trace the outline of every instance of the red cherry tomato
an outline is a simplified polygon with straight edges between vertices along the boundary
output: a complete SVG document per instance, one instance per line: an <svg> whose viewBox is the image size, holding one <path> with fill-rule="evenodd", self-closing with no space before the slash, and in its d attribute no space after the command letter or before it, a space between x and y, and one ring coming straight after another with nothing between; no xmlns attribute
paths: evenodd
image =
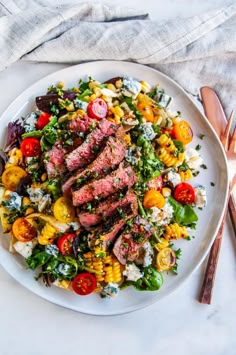
<svg viewBox="0 0 236 355"><path fill-rule="evenodd" d="M182 204L190 204L194 202L195 198L195 193L193 187L189 184L184 182L179 184L175 187L174 194L174 198L179 202Z"/></svg>
<svg viewBox="0 0 236 355"><path fill-rule="evenodd" d="M150 189L154 189L158 191L162 191L161 190L163 186L163 181L162 176L159 176L155 178L156 179L150 180L147 184L147 185Z"/></svg>
<svg viewBox="0 0 236 355"><path fill-rule="evenodd" d="M36 123L36 128L39 130L41 130L49 123L51 115L49 113L45 112L41 114L38 119Z"/></svg>
<svg viewBox="0 0 236 355"><path fill-rule="evenodd" d="M89 116L96 119L101 120L101 119L106 117L108 110L106 102L102 99L100 98L98 98L89 103L87 110Z"/></svg>
<svg viewBox="0 0 236 355"><path fill-rule="evenodd" d="M34 138L26 138L21 142L21 146L20 146L22 154L27 157L34 157L38 156L41 152L40 142L38 139Z"/></svg>
<svg viewBox="0 0 236 355"><path fill-rule="evenodd" d="M75 293L79 294L80 295L87 295L91 293L95 290L96 286L96 280L95 276L90 273L86 272L84 273L79 274L73 279L72 283L72 287Z"/></svg>
<svg viewBox="0 0 236 355"><path fill-rule="evenodd" d="M173 128L169 130L165 129L161 129L162 134L168 133L168 134L171 138L175 138L173 130Z"/></svg>
<svg viewBox="0 0 236 355"><path fill-rule="evenodd" d="M60 251L63 255L67 255L71 254L72 250L72 245L73 241L76 236L75 234L66 234L62 236L57 240L57 244Z"/></svg>

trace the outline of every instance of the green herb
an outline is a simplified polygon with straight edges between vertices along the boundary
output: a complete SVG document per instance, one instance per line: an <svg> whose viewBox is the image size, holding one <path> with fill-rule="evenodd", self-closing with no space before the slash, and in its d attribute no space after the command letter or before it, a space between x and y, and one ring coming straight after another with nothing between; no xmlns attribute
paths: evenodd
<svg viewBox="0 0 236 355"><path fill-rule="evenodd" d="M91 211L92 209L92 204L91 203L87 203L86 205L86 209L87 211Z"/></svg>
<svg viewBox="0 0 236 355"><path fill-rule="evenodd" d="M185 162L183 162L182 165L181 165L177 168L181 171L185 171L189 169L190 169L187 163Z"/></svg>
<svg viewBox="0 0 236 355"><path fill-rule="evenodd" d="M199 134L199 137L202 141L205 136L204 134L203 134Z"/></svg>
<svg viewBox="0 0 236 355"><path fill-rule="evenodd" d="M187 204L185 205L184 206L177 202L174 198L170 197L169 196L168 201L173 208L174 212L174 218L176 222L180 224L187 225L187 226L194 222L195 222L199 219L191 206Z"/></svg>
<svg viewBox="0 0 236 355"><path fill-rule="evenodd" d="M55 104L51 106L50 111L56 115L60 114L59 113L59 110Z"/></svg>
<svg viewBox="0 0 236 355"><path fill-rule="evenodd" d="M213 182L210 183L211 186L215 186L215 183Z"/></svg>
<svg viewBox="0 0 236 355"><path fill-rule="evenodd" d="M200 171L196 171L192 173L194 177L198 176L200 173Z"/></svg>
<svg viewBox="0 0 236 355"><path fill-rule="evenodd" d="M201 145L198 144L195 148L195 150L199 151L201 149Z"/></svg>
<svg viewBox="0 0 236 355"><path fill-rule="evenodd" d="M182 153L183 151L183 143L175 139L173 139L173 142L175 146L178 150L178 151Z"/></svg>
<svg viewBox="0 0 236 355"><path fill-rule="evenodd" d="M203 169L207 169L207 166L204 164L203 164L199 166Z"/></svg>

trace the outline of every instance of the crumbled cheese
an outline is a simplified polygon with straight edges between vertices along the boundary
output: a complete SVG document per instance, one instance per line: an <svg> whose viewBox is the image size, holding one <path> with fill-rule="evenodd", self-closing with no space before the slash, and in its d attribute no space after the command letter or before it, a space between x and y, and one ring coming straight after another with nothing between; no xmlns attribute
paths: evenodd
<svg viewBox="0 0 236 355"><path fill-rule="evenodd" d="M178 112L176 111L174 111L169 108L165 110L165 111L169 118L174 119L175 117L175 122L179 122L181 119Z"/></svg>
<svg viewBox="0 0 236 355"><path fill-rule="evenodd" d="M21 255L25 258L27 258L31 256L34 247L37 243L37 239L33 239L33 240L27 242L23 242L17 241L14 245L14 249Z"/></svg>
<svg viewBox="0 0 236 355"><path fill-rule="evenodd" d="M167 108L170 104L172 102L172 98L168 95L162 92L157 92L157 93L154 98L154 101L155 99L158 103L158 107L159 106L162 108Z"/></svg>
<svg viewBox="0 0 236 355"><path fill-rule="evenodd" d="M15 210L13 209L20 210L22 201L22 196L19 195L15 192L10 192L9 195L9 199L5 201L6 208L11 211Z"/></svg>
<svg viewBox="0 0 236 355"><path fill-rule="evenodd" d="M87 111L88 103L77 98L74 100L73 101L76 108L84 110L86 113Z"/></svg>
<svg viewBox="0 0 236 355"><path fill-rule="evenodd" d="M197 207L202 208L206 206L207 202L206 191L204 186L201 185L195 188L194 187L195 194L195 198L194 202L196 206Z"/></svg>
<svg viewBox="0 0 236 355"><path fill-rule="evenodd" d="M157 223L157 225L161 226L169 224L173 216L173 208L167 201L165 205L162 209L160 209L156 207L152 207L151 210L152 212L150 217L153 222Z"/></svg>
<svg viewBox="0 0 236 355"><path fill-rule="evenodd" d="M25 132L29 132L35 130L36 128L36 126L35 125L38 118L37 114L34 112L33 112L25 118L23 122L23 127L24 125Z"/></svg>
<svg viewBox="0 0 236 355"><path fill-rule="evenodd" d="M125 159L130 163L134 165L137 164L140 159L141 155L141 148L136 146L134 147L130 147L126 150Z"/></svg>
<svg viewBox="0 0 236 355"><path fill-rule="evenodd" d="M32 172L33 170L37 170L38 169L40 164L39 159L38 157L26 157L25 160L26 158L27 171Z"/></svg>
<svg viewBox="0 0 236 355"><path fill-rule="evenodd" d="M79 230L80 226L81 225L77 222L71 222L67 224L74 230L72 231L76 231Z"/></svg>
<svg viewBox="0 0 236 355"><path fill-rule="evenodd" d="M48 204L51 204L52 200L51 201L51 196L48 194L47 194L43 196L38 203L38 211L41 212L45 209Z"/></svg>
<svg viewBox="0 0 236 355"><path fill-rule="evenodd" d="M57 272L60 274L64 275L64 276L68 275L69 269L70 271L70 267L69 265L64 263L60 263L57 268Z"/></svg>
<svg viewBox="0 0 236 355"><path fill-rule="evenodd" d="M144 134L142 134L144 138L150 141L152 141L156 136L156 134L154 130L153 131L153 126L151 122L147 122L143 124L140 127L140 128L143 133Z"/></svg>
<svg viewBox="0 0 236 355"><path fill-rule="evenodd" d="M27 187L27 192L29 195L30 200L35 203L38 203L42 198L44 194L44 190L40 188L36 187Z"/></svg>
<svg viewBox="0 0 236 355"><path fill-rule="evenodd" d="M114 97L117 97L117 93L115 93L115 92L111 90L106 88L102 88L101 91L102 95L106 96L107 97L112 97L110 98Z"/></svg>
<svg viewBox="0 0 236 355"><path fill-rule="evenodd" d="M147 242L142 246L144 247L142 247L144 251L143 266L146 267L152 264L153 250L150 243L148 242Z"/></svg>
<svg viewBox="0 0 236 355"><path fill-rule="evenodd" d="M174 187L180 183L181 183L181 179L180 174L174 171L175 170L170 170L166 175L169 182L171 182L173 184L173 188Z"/></svg>
<svg viewBox="0 0 236 355"><path fill-rule="evenodd" d="M133 263L128 263L130 264L126 264L125 269L123 272L123 275L127 277L127 280L131 281L135 281L134 282L141 278L143 275L143 274L137 266Z"/></svg>
<svg viewBox="0 0 236 355"><path fill-rule="evenodd" d="M55 257L58 255L59 251L58 247L56 245L52 244L51 245L47 245L45 248L45 251L46 253Z"/></svg>
<svg viewBox="0 0 236 355"><path fill-rule="evenodd" d="M135 99L141 90L141 83L136 80L130 77L125 76L123 79L123 86L121 90L123 95L129 97L133 97L131 98Z"/></svg>
<svg viewBox="0 0 236 355"><path fill-rule="evenodd" d="M103 289L100 294L102 298L106 298L115 297L118 293L119 289L118 284L114 283L108 283Z"/></svg>
<svg viewBox="0 0 236 355"><path fill-rule="evenodd" d="M185 160L187 164L191 169L195 169L199 168L199 166L203 163L203 159L201 157L198 151L192 148L190 148L185 151Z"/></svg>

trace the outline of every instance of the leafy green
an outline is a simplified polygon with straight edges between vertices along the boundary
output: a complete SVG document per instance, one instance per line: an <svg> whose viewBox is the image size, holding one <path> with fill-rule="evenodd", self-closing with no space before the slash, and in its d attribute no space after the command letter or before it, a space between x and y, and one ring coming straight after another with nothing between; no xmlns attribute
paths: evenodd
<svg viewBox="0 0 236 355"><path fill-rule="evenodd" d="M163 278L162 274L152 267L150 266L143 268L143 275L144 276L135 282L133 284L136 289L140 291L152 291L159 290L163 283Z"/></svg>
<svg viewBox="0 0 236 355"><path fill-rule="evenodd" d="M55 179L57 178L49 180L46 183L46 187L48 191L48 192L52 194L54 199L55 200L60 197L62 193L61 190L61 186L60 179Z"/></svg>
<svg viewBox="0 0 236 355"><path fill-rule="evenodd" d="M44 251L44 247L37 245L33 250L32 255L26 259L26 262L28 266L31 270L35 270L40 267L46 264L52 257L52 256L48 254Z"/></svg>
<svg viewBox="0 0 236 355"><path fill-rule="evenodd" d="M173 208L174 212L174 218L177 223L185 225L190 225L194 222L197 222L198 218L198 217L191 206L187 204L186 205L182 205L175 200L174 198L170 197L169 196L168 200L170 204Z"/></svg>

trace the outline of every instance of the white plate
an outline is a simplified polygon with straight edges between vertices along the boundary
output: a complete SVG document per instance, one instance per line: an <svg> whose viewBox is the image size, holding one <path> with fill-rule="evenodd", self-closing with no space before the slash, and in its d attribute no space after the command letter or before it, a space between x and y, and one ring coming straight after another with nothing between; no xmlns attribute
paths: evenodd
<svg viewBox="0 0 236 355"><path fill-rule="evenodd" d="M183 255L179 263L179 276L169 275L164 275L165 281L161 289L155 292L137 292L131 287L123 291L114 299L103 299L94 294L86 297L78 296L73 293L55 287L47 288L35 280L31 271L25 269L25 265L20 257L10 254L7 249L7 236L1 236L0 261L3 267L21 284L38 295L56 304L84 313L96 315L114 315L133 311L156 302L170 293L183 283L201 263L205 257L213 241L220 222L226 199L228 181L227 166L225 156L220 144L219 140L205 118L194 103L179 85L169 78L161 73L148 67L128 62L100 61L73 66L59 71L44 78L27 89L13 102L3 114L0 121L0 141L4 143L5 130L8 123L30 112L34 104L34 98L45 93L48 87L61 81L65 82L66 87L76 86L80 78L84 79L91 76L100 81L104 81L114 77L128 75L138 79L147 81L152 85L159 83L174 100L172 108L182 112L182 117L190 123L194 133L194 139L190 146L194 147L199 143L202 147L201 152L204 162L207 166L206 170L201 169L201 174L192 181L194 186L201 184L207 188L208 206L202 211L197 211L199 218L197 229L195 233L195 238L190 241L180 240L175 243L176 247L181 247ZM202 133L206 136L203 141L197 137ZM212 182L216 183L214 187L210 186Z"/></svg>

